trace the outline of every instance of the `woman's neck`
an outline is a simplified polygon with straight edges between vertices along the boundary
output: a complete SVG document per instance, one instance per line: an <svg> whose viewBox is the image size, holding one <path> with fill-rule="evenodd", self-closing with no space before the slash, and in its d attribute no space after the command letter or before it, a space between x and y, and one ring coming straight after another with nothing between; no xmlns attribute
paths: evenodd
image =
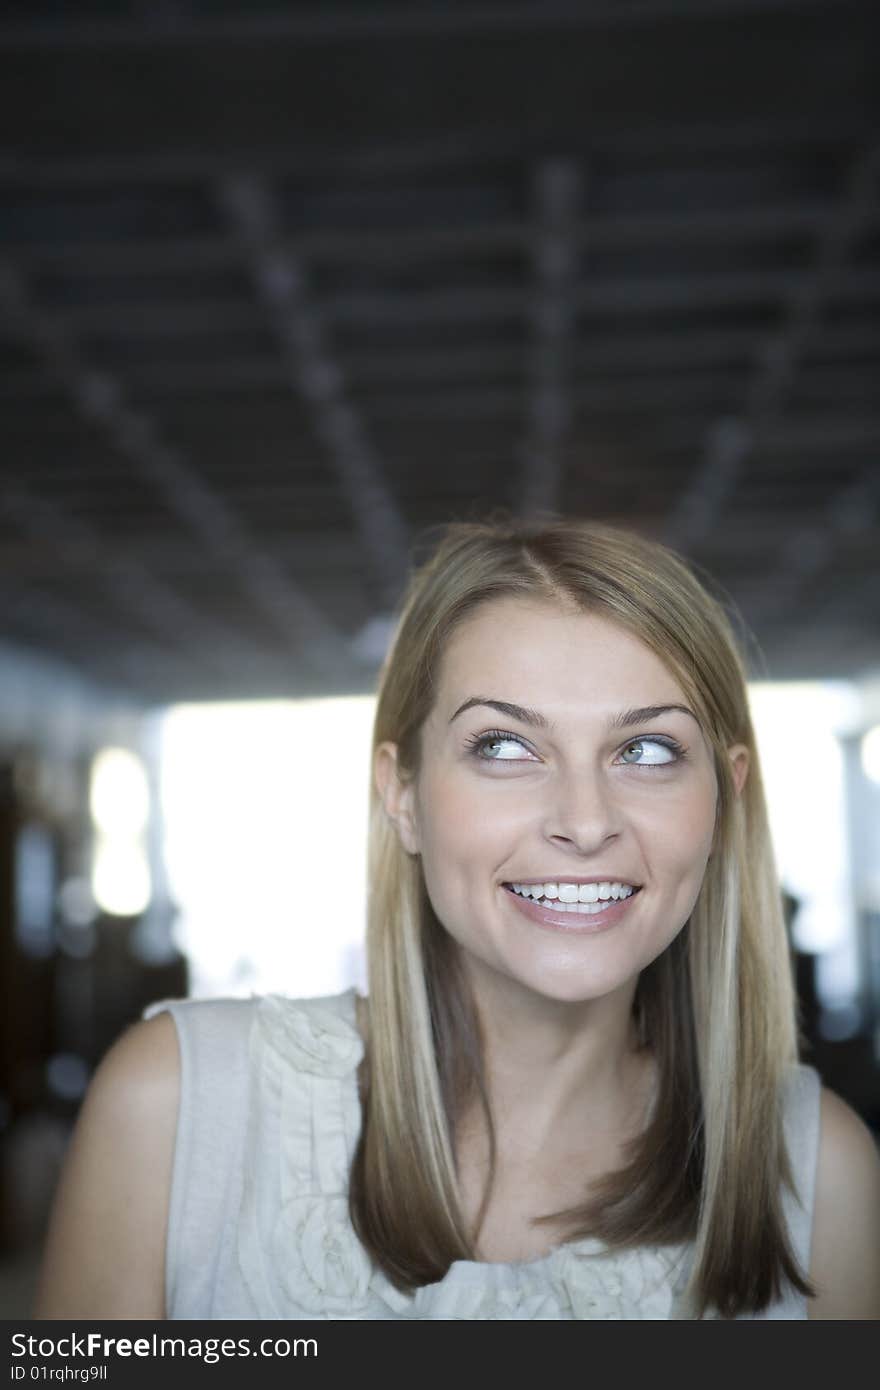
<svg viewBox="0 0 880 1390"><path fill-rule="evenodd" d="M634 987L596 1000L568 1002L508 990L503 980L499 989L476 981L474 995L482 1031L485 1074L499 1145L535 1153L572 1150L598 1141L601 1136L618 1137L640 1129L655 1080L652 1054L640 1045L632 1010Z"/></svg>

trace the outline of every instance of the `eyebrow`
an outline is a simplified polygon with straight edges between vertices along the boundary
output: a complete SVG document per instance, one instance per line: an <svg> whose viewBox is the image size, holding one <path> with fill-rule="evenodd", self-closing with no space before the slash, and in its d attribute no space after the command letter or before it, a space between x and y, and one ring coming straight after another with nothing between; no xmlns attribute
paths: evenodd
<svg viewBox="0 0 880 1390"><path fill-rule="evenodd" d="M450 724L461 714L470 708L481 706L490 708L508 717L538 729L550 730L554 727L549 720L537 711L514 703L476 695L464 701L450 718ZM696 715L687 707L678 703L631 708L610 717L606 724L609 731L625 729L654 719L671 712L678 712L689 716L699 725Z"/></svg>

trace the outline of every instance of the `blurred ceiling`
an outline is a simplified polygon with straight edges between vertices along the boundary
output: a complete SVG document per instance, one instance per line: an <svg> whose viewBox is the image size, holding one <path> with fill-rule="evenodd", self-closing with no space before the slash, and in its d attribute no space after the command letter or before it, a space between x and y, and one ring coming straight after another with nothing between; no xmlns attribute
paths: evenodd
<svg viewBox="0 0 880 1390"><path fill-rule="evenodd" d="M0 637L63 657L93 677L155 700L367 691L404 578L442 524L504 508L521 515L551 510L619 522L676 545L722 584L755 634L771 677L861 674L880 665L880 404L880 100L877 3L674 0L336 3L57 3L26 0L0 7Z"/></svg>

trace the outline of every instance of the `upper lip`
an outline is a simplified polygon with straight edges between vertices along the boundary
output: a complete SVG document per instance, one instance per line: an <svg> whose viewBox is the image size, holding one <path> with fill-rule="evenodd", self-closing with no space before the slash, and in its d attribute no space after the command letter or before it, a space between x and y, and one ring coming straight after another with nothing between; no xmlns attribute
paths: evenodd
<svg viewBox="0 0 880 1390"><path fill-rule="evenodd" d="M565 874L556 875L552 874L539 878L518 878L505 881L505 886L515 883L526 885L534 885L546 883L570 883L579 885L584 884L610 882L608 883L618 882L634 887L641 886L633 879L616 873L605 873L591 876L581 876Z"/></svg>

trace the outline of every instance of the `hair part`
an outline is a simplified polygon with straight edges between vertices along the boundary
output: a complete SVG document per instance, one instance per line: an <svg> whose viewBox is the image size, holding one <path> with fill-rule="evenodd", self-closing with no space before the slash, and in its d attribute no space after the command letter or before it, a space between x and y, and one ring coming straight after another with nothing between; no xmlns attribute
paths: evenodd
<svg viewBox="0 0 880 1390"><path fill-rule="evenodd" d="M628 1147L625 1165L585 1191L583 1204L536 1219L559 1225L565 1240L594 1235L611 1247L692 1244L688 1299L696 1317L711 1308L723 1317L765 1309L788 1283L805 1295L814 1293L790 1248L781 1202L782 1184L793 1185L781 1120L784 1081L798 1054L791 964L742 659L725 605L678 555L658 543L608 525L566 519L525 525L495 520L451 524L426 562L412 575L379 686L372 751L388 740L397 745L398 773L405 780L419 773L420 733L434 705L442 657L453 634L480 607L501 597L546 602L608 618L656 653L687 695L713 752L718 791L714 845L695 906L680 934L639 976L634 1007L642 1043L656 1054L659 1089L647 1128ZM370 794L367 955L370 988L368 1057L362 1077L364 1119L351 1173L350 1216L362 1243L393 1283L405 1292L442 1279L454 1260L471 1260L495 1171L495 1141L478 1015L454 945L430 906L419 857L406 853L373 785ZM475 1233L467 1228L459 1202L455 1149L456 1122L475 1100L486 1118L491 1168ZM737 742L749 748L749 774L738 796L726 750Z"/></svg>

